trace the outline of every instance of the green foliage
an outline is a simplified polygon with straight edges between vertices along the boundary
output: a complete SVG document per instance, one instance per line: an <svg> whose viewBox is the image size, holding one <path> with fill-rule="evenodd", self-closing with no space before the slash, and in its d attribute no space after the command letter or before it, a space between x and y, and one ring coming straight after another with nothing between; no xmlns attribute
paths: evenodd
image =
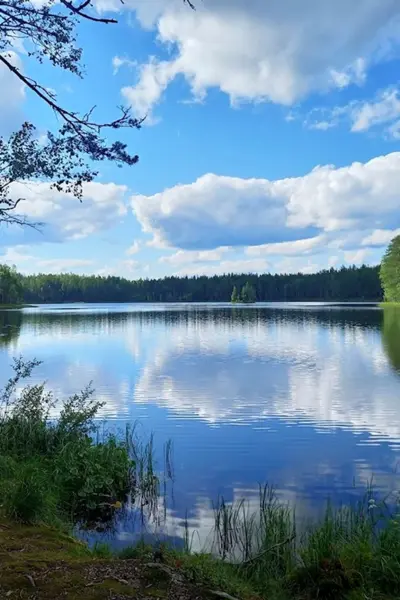
<svg viewBox="0 0 400 600"><path fill-rule="evenodd" d="M48 132L45 140L39 142L37 132L32 124L26 123L6 140L0 137L0 223L25 225L30 223L23 215L17 213L22 197L16 199L11 192L15 182L38 180L49 181L56 190L69 192L81 199L83 192L83 184L94 179L98 172L92 167L95 161L111 160L120 166L137 164L138 156L129 154L126 144L120 141L107 143L104 133L106 129L115 131L124 128L140 128L141 121L133 117L129 109L121 107L118 118L98 122L93 115L93 109L81 114L60 104L54 91L49 91L47 84L29 76L29 64L33 61L49 61L57 69L68 72L81 78L83 74L81 61L82 49L76 44L77 36L76 28L80 19L100 23L116 23L116 21L87 14L91 4L89 0L77 6L67 0L56 2L52 0L38 5L27 0L8 0L2 3L2 12L0 46L0 65L34 94L59 119L60 127L58 134ZM16 69L9 52L14 48L15 37L30 46L30 51L26 53L27 60L24 70Z"/></svg>
<svg viewBox="0 0 400 600"><path fill-rule="evenodd" d="M238 287L234 286L232 291L231 300L232 303L236 303L239 302L240 298L238 293L237 288Z"/></svg>
<svg viewBox="0 0 400 600"><path fill-rule="evenodd" d="M153 560L154 552L154 547L148 544L147 545L142 539L139 543L134 546L129 546L125 548L118 553L119 558L123 560L137 559L141 559L149 562Z"/></svg>
<svg viewBox="0 0 400 600"><path fill-rule="evenodd" d="M105 559L110 558L114 555L113 554L109 545L105 543L96 542L93 548L92 549L92 555L96 557L96 558Z"/></svg>
<svg viewBox="0 0 400 600"><path fill-rule="evenodd" d="M59 511L57 510L56 497L51 485L48 471L45 466L41 461L34 460L26 463L16 463L12 477L4 478L3 483L4 487L2 492L3 502L3 508L6 516L12 520L25 523L44 522L55 524L59 516Z"/></svg>
<svg viewBox="0 0 400 600"><path fill-rule="evenodd" d="M392 366L396 371L400 372L400 307L390 306L385 306L383 310L383 316L382 339L384 348Z"/></svg>
<svg viewBox="0 0 400 600"><path fill-rule="evenodd" d="M398 598L400 591L400 518L396 511L390 513L385 499L377 500L372 489L368 490L363 499L355 506L335 509L328 505L323 522L306 525L301 531L296 530L294 510L279 502L273 489L266 486L260 490L259 509L255 512L245 500L228 505L221 499L215 510L214 542L207 552L195 553L164 548L163 559L168 565L181 571L187 579L196 585L226 592L234 597L270 600L345 600L386 600ZM128 550L127 557L141 558L141 551Z"/></svg>
<svg viewBox="0 0 400 600"><path fill-rule="evenodd" d="M247 281L243 288L242 288L240 297L242 302L245 303L254 303L256 300L256 292L253 286Z"/></svg>
<svg viewBox="0 0 400 600"><path fill-rule="evenodd" d="M241 290L248 283L254 290L258 301L285 301L320 300L353 301L371 300L378 301L383 298L379 277L379 268L363 266L358 268L354 267L326 270L313 274L228 274L210 277L203 276L193 277L167 277L163 279L151 279L131 281L119 277L83 276L72 274L61 274L57 275L45 274L31 275L23 277L24 301L29 304L40 303L84 302L174 302L185 301L202 302L206 301L225 302L232 300L232 289Z"/></svg>
<svg viewBox="0 0 400 600"><path fill-rule="evenodd" d="M385 301L390 302L400 302L400 235L398 235L390 243L382 260L380 271L380 277L384 293Z"/></svg>
<svg viewBox="0 0 400 600"><path fill-rule="evenodd" d="M22 278L20 274L19 275L14 267L0 264L0 304L17 304L22 302L23 296Z"/></svg>
<svg viewBox="0 0 400 600"><path fill-rule="evenodd" d="M186 579L196 586L203 586L215 590L220 590L231 595L236 598L256 598L253 585L235 565L220 560L216 560L211 554L202 553L196 554L183 554L175 552L171 552L167 557L171 565L179 568L184 575ZM274 595L273 600L279 600Z"/></svg>
<svg viewBox="0 0 400 600"><path fill-rule="evenodd" d="M134 463L130 456L130 440L117 441L114 436L105 435L101 441L94 442L96 430L94 419L103 404L93 400L91 387L62 402L58 420L52 419L52 412L57 404L51 394L46 393L43 385L27 386L18 392L21 382L30 375L38 361L25 362L20 359L14 362L14 374L0 394L0 474L2 483L0 496L9 517L26 522L53 522L56 516L74 521L113 517L115 506L125 499L127 494L134 491Z"/></svg>
<svg viewBox="0 0 400 600"><path fill-rule="evenodd" d="M245 585L263 598L339 600L343 599L380 598L398 598L400 591L400 517L396 508L391 512L387 505L398 500L395 496L378 501L370 487L363 499L356 506L333 509L329 504L323 521L306 527L300 532L296 529L294 512L279 502L273 490L267 486L260 490L259 510L255 512L243 501L228 505L222 500L216 508L215 519L215 541L212 549L222 560L218 562L209 557L190 559L195 563L194 574L208 581L216 581L226 573L226 569L233 569L227 580L235 583L231 592L234 596Z"/></svg>
<svg viewBox="0 0 400 600"><path fill-rule="evenodd" d="M123 500L131 488L133 463L129 459L126 447L110 436L105 443L93 444L92 440L88 437L66 444L57 456L54 462L54 475L56 484L60 491L60 497L62 504L72 509L73 514L95 520L97 514L107 515L107 513L112 513L112 505L118 500Z"/></svg>

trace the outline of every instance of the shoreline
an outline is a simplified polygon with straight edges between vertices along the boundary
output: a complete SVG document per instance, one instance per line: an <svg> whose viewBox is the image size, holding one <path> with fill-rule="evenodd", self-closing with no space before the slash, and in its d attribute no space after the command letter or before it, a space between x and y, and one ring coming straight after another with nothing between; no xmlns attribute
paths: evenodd
<svg viewBox="0 0 400 600"><path fill-rule="evenodd" d="M186 580L179 571L166 563L156 562L153 556L122 557L110 556L102 546L92 550L64 532L44 525L30 525L14 524L0 518L0 558L2 566L0 573L0 598L18 598L27 600L33 598L51 600L65 599L122 600L133 598L145 598L149 600L158 600L162 598L178 598L183 600L210 599L218 597L211 592L202 592L192 583Z"/></svg>
<svg viewBox="0 0 400 600"><path fill-rule="evenodd" d="M27 304L0 304L0 311L3 310L17 310L27 308L33 308L37 305Z"/></svg>
<svg viewBox="0 0 400 600"><path fill-rule="evenodd" d="M371 487L366 493L363 502L356 507L344 506L340 509L327 508L325 517L309 525L303 533L297 532L289 508L276 503L266 487L260 498L261 515L267 519L261 540L252 548L251 539L257 536L252 515L241 514L237 506L224 505L219 508L221 519L218 529L220 543L218 556L201 550L197 553L191 552L190 545L180 550L160 542L150 546L140 542L114 553L107 544L99 544L91 548L68 532L66 525L53 526L40 523L30 525L7 520L0 514L0 597L9 598L55 600L61 599L126 600L131 598L153 600L167 599L172 600L284 600L327 599L358 600L375 597L381 600L396 600L400 591L400 521L398 516L385 513L385 501L376 502ZM249 542L248 551L239 561L231 545L233 537L236 543ZM224 530L223 522L230 525Z"/></svg>
<svg viewBox="0 0 400 600"><path fill-rule="evenodd" d="M379 305L382 308L400 308L400 302L380 302Z"/></svg>
<svg viewBox="0 0 400 600"><path fill-rule="evenodd" d="M313 304L345 306L354 305L354 306L373 305L382 306L395 305L400 306L400 303L391 303L383 302L379 299L349 300L332 299L328 300L320 299L288 300L283 299L281 300L247 302L233 302L229 300L223 301L188 301L184 300L162 301L139 301L135 300L115 301L103 301L99 300L95 301L69 302L70 301L60 302L44 302L33 304L0 304L0 310L31 308L39 308L43 306L56 306L73 305L77 307L82 306L101 304L114 304L118 305L129 304L143 304L147 305L151 304L160 305L225 305L237 306L274 305L284 304L291 305L300 305Z"/></svg>

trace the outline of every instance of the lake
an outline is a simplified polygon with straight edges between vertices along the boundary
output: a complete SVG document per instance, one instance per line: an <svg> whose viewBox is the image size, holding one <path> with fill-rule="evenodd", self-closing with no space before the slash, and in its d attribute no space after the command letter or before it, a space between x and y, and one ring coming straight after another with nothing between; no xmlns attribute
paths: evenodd
<svg viewBox="0 0 400 600"><path fill-rule="evenodd" d="M281 499L296 505L296 515L308 519L321 513L329 497L334 503L354 502L372 478L379 493L400 488L397 466L400 456L400 311L364 305L284 304L241 306L203 304L199 305L118 304L78 305L47 305L20 311L0 311L0 385L10 376L13 355L43 360L34 375L34 382L45 380L58 397L65 397L93 381L97 398L106 402L102 414L109 427L122 431L126 423L138 422L137 431L144 438L154 431L156 457L162 472L164 443L173 440L173 481L167 481L160 504L162 517L137 519L137 509L125 511L112 533L101 534L118 547L134 542L143 528L150 535L164 535L178 541L183 538L185 518L195 546L203 544L213 523L213 505L222 495L227 503L243 497L257 505L259 484L273 483Z"/></svg>

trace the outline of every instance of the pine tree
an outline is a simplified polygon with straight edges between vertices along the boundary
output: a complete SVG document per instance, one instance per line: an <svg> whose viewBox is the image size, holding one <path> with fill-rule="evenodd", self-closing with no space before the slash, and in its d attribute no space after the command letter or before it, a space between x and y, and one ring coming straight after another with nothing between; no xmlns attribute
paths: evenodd
<svg viewBox="0 0 400 600"><path fill-rule="evenodd" d="M241 301L244 303L254 303L256 300L256 293L254 287L247 281L245 285L243 287L241 291Z"/></svg>
<svg viewBox="0 0 400 600"><path fill-rule="evenodd" d="M232 303L236 303L240 301L240 299L236 286L234 286L232 292L231 297L231 301Z"/></svg>
<svg viewBox="0 0 400 600"><path fill-rule="evenodd" d="M384 297L387 302L400 302L400 234L391 241L381 263L380 274L381 281L384 292Z"/></svg>

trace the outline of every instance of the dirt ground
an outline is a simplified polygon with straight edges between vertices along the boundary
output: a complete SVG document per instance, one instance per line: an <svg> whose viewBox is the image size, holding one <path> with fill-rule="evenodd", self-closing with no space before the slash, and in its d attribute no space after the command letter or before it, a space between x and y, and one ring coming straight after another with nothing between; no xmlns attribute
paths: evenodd
<svg viewBox="0 0 400 600"><path fill-rule="evenodd" d="M186 600L215 600L218 596L212 591L199 589L186 581L179 571L161 563L155 562L149 563L134 559L127 560L113 559L97 559L92 557L85 546L66 535L45 527L31 527L10 525L6 523L0 523L0 599L23 600L45 599L90 600L122 600L134 598L138 600L159 600L163 599Z"/></svg>

